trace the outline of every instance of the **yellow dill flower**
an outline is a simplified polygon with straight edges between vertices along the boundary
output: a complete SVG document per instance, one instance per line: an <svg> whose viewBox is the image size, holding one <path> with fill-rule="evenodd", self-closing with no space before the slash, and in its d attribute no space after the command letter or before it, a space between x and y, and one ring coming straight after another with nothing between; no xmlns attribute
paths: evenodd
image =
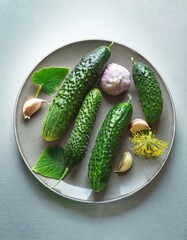
<svg viewBox="0 0 187 240"><path fill-rule="evenodd" d="M149 159L158 157L163 154L168 145L166 142L159 139L152 133L151 129L147 130L149 131L139 131L132 135L132 138L130 138L131 141L134 145L134 153L138 156L142 156Z"/></svg>

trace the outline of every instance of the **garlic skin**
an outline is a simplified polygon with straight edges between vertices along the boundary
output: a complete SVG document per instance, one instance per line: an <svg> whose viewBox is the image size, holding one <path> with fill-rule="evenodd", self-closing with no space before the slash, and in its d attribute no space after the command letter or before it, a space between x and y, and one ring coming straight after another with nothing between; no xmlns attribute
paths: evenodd
<svg viewBox="0 0 187 240"><path fill-rule="evenodd" d="M119 164L118 170L114 172L116 173L120 173L125 172L131 168L133 163L133 158L130 152L126 151L123 153L123 154Z"/></svg>
<svg viewBox="0 0 187 240"><path fill-rule="evenodd" d="M134 135L137 131L148 130L150 128L148 124L145 120L137 118L133 120L132 120L130 124L130 130Z"/></svg>
<svg viewBox="0 0 187 240"><path fill-rule="evenodd" d="M28 98L25 101L25 102L23 106L23 115L24 119L30 119L32 115L38 111L41 107L43 104L44 103L50 104L47 101L42 99L33 97L32 96Z"/></svg>
<svg viewBox="0 0 187 240"><path fill-rule="evenodd" d="M102 90L108 94L111 95L115 96L118 95L123 92L128 90L129 89L131 80L130 73L126 68L120 65L115 63L112 63L108 65L103 74L100 81L100 85Z"/></svg>

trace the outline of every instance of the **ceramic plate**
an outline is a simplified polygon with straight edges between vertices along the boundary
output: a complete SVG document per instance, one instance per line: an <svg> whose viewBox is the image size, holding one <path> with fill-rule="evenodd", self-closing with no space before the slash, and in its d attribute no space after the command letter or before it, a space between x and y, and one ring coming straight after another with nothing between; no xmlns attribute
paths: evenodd
<svg viewBox="0 0 187 240"><path fill-rule="evenodd" d="M95 193L90 189L87 176L88 162L97 134L106 115L109 110L114 104L128 99L128 93L132 95L133 115L132 119L137 118L144 118L138 95L132 79L129 91L116 97L109 96L103 93L102 103L94 127L89 143L88 150L85 159L73 169L66 179L59 184L53 189L50 188L56 183L56 180L43 177L33 172L32 169L38 158L46 147L55 144L46 142L42 139L42 125L48 106L46 105L28 121L24 121L22 114L22 107L26 98L35 94L37 88L32 84L31 77L32 73L43 67L52 66L67 67L71 70L83 56L97 47L103 45L109 45L111 42L98 40L90 40L73 43L56 50L42 60L33 70L23 84L19 93L16 104L14 117L15 133L18 146L25 163L34 175L42 184L61 196L78 201L85 202L107 202L117 200L133 194L145 186L156 176L163 166L167 159L173 143L175 132L175 114L174 107L171 95L166 84L158 72L144 57L133 50L123 45L115 43L112 49L112 53L109 62L113 62L125 66L130 72L132 68L131 57L134 57L135 61L140 61L152 67L156 74L162 91L164 102L163 112L159 121L153 128L157 130L157 136L169 143L168 148L162 156L155 160L149 160L138 158L134 156L134 162L131 170L120 176L112 172L111 177L106 189L99 193ZM116 170L123 151L128 150L132 151L132 145L129 140L129 132L122 140L120 148L114 164L113 169ZM72 131L73 121L71 125L61 139L55 142L64 147ZM49 96L42 92L40 96L50 102L54 96Z"/></svg>

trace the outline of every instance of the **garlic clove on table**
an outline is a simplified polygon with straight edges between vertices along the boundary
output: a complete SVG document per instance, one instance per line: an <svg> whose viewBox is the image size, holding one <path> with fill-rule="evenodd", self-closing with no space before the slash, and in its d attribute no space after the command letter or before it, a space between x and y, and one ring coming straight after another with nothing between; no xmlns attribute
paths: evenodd
<svg viewBox="0 0 187 240"><path fill-rule="evenodd" d="M43 103L45 103L50 104L47 101L42 99L33 97L32 96L28 98L27 98L23 106L23 115L24 119L30 119L32 115L38 111L41 107Z"/></svg>
<svg viewBox="0 0 187 240"><path fill-rule="evenodd" d="M130 152L126 151L123 153L123 154L119 164L118 170L114 172L116 173L120 173L125 172L131 168L133 163L133 158Z"/></svg>
<svg viewBox="0 0 187 240"><path fill-rule="evenodd" d="M130 124L130 130L134 135L137 131L148 130L150 128L148 124L145 120L137 118L133 120L132 120Z"/></svg>

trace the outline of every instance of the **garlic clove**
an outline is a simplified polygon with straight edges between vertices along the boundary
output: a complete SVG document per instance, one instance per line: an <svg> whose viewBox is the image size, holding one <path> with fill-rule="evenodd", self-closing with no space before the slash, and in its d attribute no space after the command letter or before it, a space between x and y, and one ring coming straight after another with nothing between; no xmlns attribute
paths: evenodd
<svg viewBox="0 0 187 240"><path fill-rule="evenodd" d="M145 120L137 118L137 119L132 120L130 126L130 130L134 135L137 131L148 130L150 128L148 124Z"/></svg>
<svg viewBox="0 0 187 240"><path fill-rule="evenodd" d="M45 103L50 104L47 101L42 99L33 97L32 96L26 99L24 104L23 107L23 115L24 119L30 119L32 115L38 111L41 107L43 103Z"/></svg>
<svg viewBox="0 0 187 240"><path fill-rule="evenodd" d="M119 164L118 170L114 172L116 173L120 173L125 172L131 168L133 163L133 158L130 152L126 151L123 153L123 154Z"/></svg>

